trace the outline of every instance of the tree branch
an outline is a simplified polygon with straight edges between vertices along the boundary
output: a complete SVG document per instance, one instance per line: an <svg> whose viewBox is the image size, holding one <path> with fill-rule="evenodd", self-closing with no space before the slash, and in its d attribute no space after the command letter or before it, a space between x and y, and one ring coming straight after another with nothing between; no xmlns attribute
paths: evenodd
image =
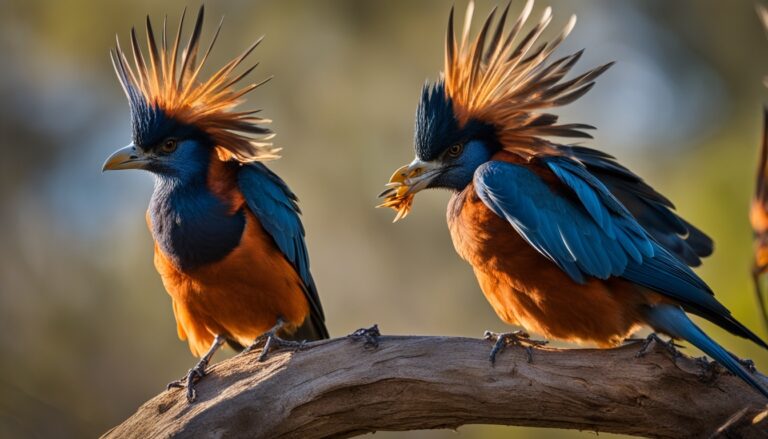
<svg viewBox="0 0 768 439"><path fill-rule="evenodd" d="M732 437L768 437L765 400L740 380L716 367L709 370L688 356L673 357L664 347L653 343L645 356L636 359L639 343L608 350L535 348L531 364L524 349L512 346L501 352L494 367L488 360L491 343L476 339L441 337L394 336L381 338L379 348L365 348L361 340L344 338L312 343L300 352L274 352L265 363L256 362L258 351L218 363L198 385L198 401L188 405L182 388L164 392L142 405L132 417L103 435L108 438L184 437L315 438L352 436L372 431L453 428L466 424L493 424L578 429L656 437L707 437L724 433Z"/></svg>

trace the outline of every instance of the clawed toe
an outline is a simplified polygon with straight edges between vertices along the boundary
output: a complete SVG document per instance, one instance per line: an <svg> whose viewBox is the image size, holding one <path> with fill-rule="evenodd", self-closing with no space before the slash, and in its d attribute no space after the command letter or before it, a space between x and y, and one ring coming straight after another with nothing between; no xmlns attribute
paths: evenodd
<svg viewBox="0 0 768 439"><path fill-rule="evenodd" d="M365 339L364 348L369 349L376 349L379 345L379 338L381 334L377 324L375 324L368 328L361 328L355 331L347 336L348 338L357 339Z"/></svg>
<svg viewBox="0 0 768 439"><path fill-rule="evenodd" d="M171 382L166 386L166 390L169 390L173 388L182 388L186 387L186 398L191 404L196 398L197 394L195 388L196 383L202 379L206 374L206 369L214 354L221 346L225 341L224 337L220 335L216 335L211 346L207 352L193 368L189 370L186 376L182 379Z"/></svg>
<svg viewBox="0 0 768 439"><path fill-rule="evenodd" d="M297 341L286 340L278 337L272 330L256 339L252 345L247 348L248 352L257 348L263 343L264 346L257 360L260 362L264 362L268 357L270 352L275 350L291 348L298 352L305 346L307 340Z"/></svg>
<svg viewBox="0 0 768 439"><path fill-rule="evenodd" d="M306 340L298 341L285 340L277 336L277 332L286 324L282 318L278 318L277 322L272 328L255 339L254 342L243 350L243 354L250 352L262 346L263 343L263 348L257 360L257 361L262 362L266 360L271 351L280 349L293 348L295 352L299 351L306 345Z"/></svg>
<svg viewBox="0 0 768 439"><path fill-rule="evenodd" d="M750 359L741 359L737 358L737 361L745 368L750 372L754 373L755 371L756 373L756 368L754 362Z"/></svg>
<svg viewBox="0 0 768 439"><path fill-rule="evenodd" d="M651 333L642 343L640 350L635 354L635 357L638 358L645 356L649 351L650 346L654 343L658 344L665 348L674 359L678 358L681 355L677 348L681 346L675 344L673 340L667 341L662 340L656 333Z"/></svg>
<svg viewBox="0 0 768 439"><path fill-rule="evenodd" d="M533 348L542 346L547 344L547 341L534 340L530 339L530 335L524 331L520 330L507 333L497 333L489 331L485 331L483 339L487 340L496 341L489 355L489 359L492 364L495 364L497 354L506 347L511 345L514 346L525 347L529 363L533 362Z"/></svg>
<svg viewBox="0 0 768 439"><path fill-rule="evenodd" d="M205 366L198 363L194 368L190 369L185 377L167 384L166 389L167 390L174 388L186 388L186 399L191 403L195 401L197 394L195 387L197 382L206 375Z"/></svg>
<svg viewBox="0 0 768 439"><path fill-rule="evenodd" d="M706 383L712 382L715 377L717 376L718 372L719 365L715 362L710 361L705 357L699 357L695 359L696 364L699 366L700 370L698 375L699 381Z"/></svg>

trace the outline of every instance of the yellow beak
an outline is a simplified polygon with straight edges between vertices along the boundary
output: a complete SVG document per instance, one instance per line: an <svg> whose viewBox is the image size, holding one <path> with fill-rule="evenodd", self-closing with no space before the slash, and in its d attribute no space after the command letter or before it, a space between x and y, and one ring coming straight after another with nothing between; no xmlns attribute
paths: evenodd
<svg viewBox="0 0 768 439"><path fill-rule="evenodd" d="M384 202L376 207L390 207L398 212L393 222L395 222L405 217L410 212L414 197L416 193L426 188L433 179L441 173L441 167L439 163L427 162L416 159L407 165L401 167L394 172L391 177L386 190L382 192L379 196L385 198Z"/></svg>
<svg viewBox="0 0 768 439"><path fill-rule="evenodd" d="M144 169L149 162L149 159L132 143L116 151L108 157L103 166L102 171L112 170L133 169Z"/></svg>

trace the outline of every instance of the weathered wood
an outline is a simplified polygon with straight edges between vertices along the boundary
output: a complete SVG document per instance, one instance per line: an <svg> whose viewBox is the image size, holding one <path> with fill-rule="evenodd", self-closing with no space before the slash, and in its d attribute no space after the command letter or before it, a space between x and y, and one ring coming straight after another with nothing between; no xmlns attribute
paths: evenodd
<svg viewBox="0 0 768 439"><path fill-rule="evenodd" d="M638 343L610 350L535 348L531 364L523 348L513 347L502 350L494 367L487 361L491 343L477 339L442 337L384 336L376 349L366 349L360 340L340 338L311 344L299 352L274 352L266 362L257 363L258 351L218 363L198 385L198 400L192 404L187 403L183 388L164 392L142 405L132 417L103 435L108 438L185 437L311 438L346 437L378 430L402 430L457 427L466 424L494 424L577 429L656 437L710 437L726 424L728 437L768 437L768 422L765 418L766 401L741 381L717 368L704 378L702 365L686 355L675 358L662 346L652 345L646 355L637 359Z"/></svg>

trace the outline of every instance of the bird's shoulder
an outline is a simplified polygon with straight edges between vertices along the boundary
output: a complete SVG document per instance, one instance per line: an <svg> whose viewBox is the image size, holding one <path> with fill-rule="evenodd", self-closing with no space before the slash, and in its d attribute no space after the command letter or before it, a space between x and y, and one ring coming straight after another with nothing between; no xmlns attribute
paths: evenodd
<svg viewBox="0 0 768 439"><path fill-rule="evenodd" d="M479 167L474 176L474 183L479 197L492 211L505 220L532 246L563 269L577 282L583 282L586 274L603 279L622 274L630 260L638 263L654 254L652 240L621 203L598 181L576 162L560 157L546 157L526 165L504 161L491 161ZM550 170L542 171L540 166L546 166ZM556 177L554 183L549 172Z"/></svg>
<svg viewBox="0 0 768 439"><path fill-rule="evenodd" d="M238 212L245 204L245 197L238 183L238 178L243 166L235 161L223 161L214 157L211 159L206 179L206 185L209 191L227 205L230 213Z"/></svg>

